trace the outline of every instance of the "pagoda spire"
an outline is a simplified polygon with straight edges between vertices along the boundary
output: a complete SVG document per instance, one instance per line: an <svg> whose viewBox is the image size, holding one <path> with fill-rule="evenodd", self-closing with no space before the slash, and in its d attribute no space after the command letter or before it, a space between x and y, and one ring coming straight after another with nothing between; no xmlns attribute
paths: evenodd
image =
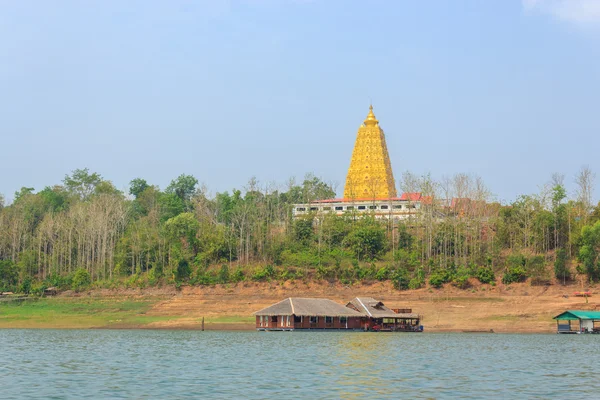
<svg viewBox="0 0 600 400"><path fill-rule="evenodd" d="M372 103L369 108L369 112L365 120L364 119L364 124L368 126L371 125L378 125L378 121L375 116L373 110L373 108Z"/></svg>
<svg viewBox="0 0 600 400"><path fill-rule="evenodd" d="M387 199L397 197L395 185L384 132L374 114L372 105L370 105L368 114L362 125L359 127L344 190L344 196L345 200L368 199Z"/></svg>

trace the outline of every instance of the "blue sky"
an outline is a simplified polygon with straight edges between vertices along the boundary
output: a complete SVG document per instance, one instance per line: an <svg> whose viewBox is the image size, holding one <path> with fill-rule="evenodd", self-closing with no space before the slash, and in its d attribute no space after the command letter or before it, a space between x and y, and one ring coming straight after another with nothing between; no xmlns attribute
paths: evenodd
<svg viewBox="0 0 600 400"><path fill-rule="evenodd" d="M22 185L38 189L58 183L73 169L88 167L124 190L136 176L163 187L181 173L193 174L213 192L242 188L253 175L264 185L273 181L283 186L294 175L299 181L308 171L336 183L341 195L357 129L367 113L370 100L386 135L396 181L406 169L418 174L430 172L435 179L463 172L480 175L499 201L510 201L520 194L537 192L554 172L562 172L571 194L575 175L583 164L600 174L600 0L395 1L309 0L31 1L0 1L0 191L9 199Z"/></svg>

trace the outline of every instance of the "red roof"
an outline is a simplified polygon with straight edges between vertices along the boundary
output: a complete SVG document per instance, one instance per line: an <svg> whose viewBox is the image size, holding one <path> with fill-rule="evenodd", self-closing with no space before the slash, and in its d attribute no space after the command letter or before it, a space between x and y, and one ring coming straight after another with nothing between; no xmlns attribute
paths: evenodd
<svg viewBox="0 0 600 400"><path fill-rule="evenodd" d="M403 193L401 197L400 196L400 200L411 201L420 201L422 198L422 193L418 192L411 192L407 193Z"/></svg>

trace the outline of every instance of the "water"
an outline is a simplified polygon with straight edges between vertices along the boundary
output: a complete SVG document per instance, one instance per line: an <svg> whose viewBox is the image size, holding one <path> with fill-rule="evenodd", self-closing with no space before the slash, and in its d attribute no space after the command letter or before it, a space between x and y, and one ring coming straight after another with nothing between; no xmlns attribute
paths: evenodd
<svg viewBox="0 0 600 400"><path fill-rule="evenodd" d="M459 398L598 398L600 394L599 365L600 335L422 334L299 332L219 332L120 330L0 330L0 398L55 399L104 398L261 398Z"/></svg>

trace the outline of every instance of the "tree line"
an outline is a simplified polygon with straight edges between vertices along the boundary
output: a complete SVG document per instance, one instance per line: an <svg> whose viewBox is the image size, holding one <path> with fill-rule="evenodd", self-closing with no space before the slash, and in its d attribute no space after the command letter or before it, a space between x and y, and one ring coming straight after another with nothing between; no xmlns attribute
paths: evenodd
<svg viewBox="0 0 600 400"><path fill-rule="evenodd" d="M302 182L289 181L285 187L262 185L253 177L244 188L210 195L192 175L180 175L163 190L141 178L133 179L126 194L97 173L80 168L65 176L61 184L38 190L23 186L9 206L0 198L0 290L39 293L49 287L81 289L93 284L99 286L174 284L207 284L276 279L326 279L350 282L361 280L390 280L400 289L421 287L427 284L438 287L448 282L466 288L472 279L494 284L496 279L509 283L530 279L533 284L566 283L579 275L592 282L600 279L600 205L591 202L595 175L585 166L576 176L577 191L568 197L562 174L555 174L538 192L520 196L510 204L498 204L480 178L462 174L436 181L428 175L416 176L407 172L402 176L399 191L423 194L419 212L399 221L375 218L368 215L310 215L295 219L291 216L294 204L335 197L334 187L309 174Z"/></svg>

